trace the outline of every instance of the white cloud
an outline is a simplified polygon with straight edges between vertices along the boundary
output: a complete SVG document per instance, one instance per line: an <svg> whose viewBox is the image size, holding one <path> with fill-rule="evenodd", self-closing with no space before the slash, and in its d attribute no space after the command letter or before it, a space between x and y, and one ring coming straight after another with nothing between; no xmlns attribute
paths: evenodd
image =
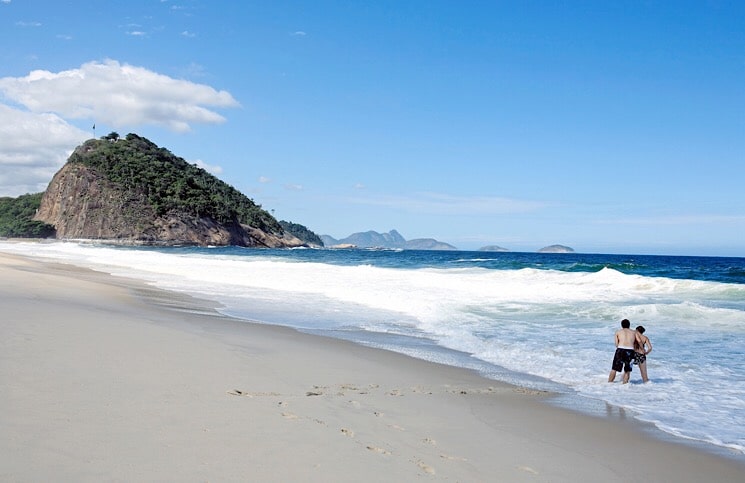
<svg viewBox="0 0 745 483"><path fill-rule="evenodd" d="M163 126L175 132L188 132L195 123L215 124L224 122L225 118L209 107L239 107L239 103L226 91L218 91L209 86L172 78L143 68L120 63L112 59L101 62L88 62L79 68L55 73L43 70L32 71L27 77L10 77L0 78L0 92L7 98L24 106L34 113L54 112L64 118L93 120L120 129L147 124Z"/></svg>
<svg viewBox="0 0 745 483"><path fill-rule="evenodd" d="M55 173L62 166L73 149L91 135L70 125L55 114L43 113L39 114L22 111L0 104L0 181L0 196L12 196L43 191Z"/></svg>
<svg viewBox="0 0 745 483"><path fill-rule="evenodd" d="M302 185L298 184L286 184L285 183L284 188L291 191L301 191L305 188Z"/></svg>
<svg viewBox="0 0 745 483"><path fill-rule="evenodd" d="M16 22L16 25L22 27L41 27L42 25L40 22L36 21L20 21Z"/></svg>
<svg viewBox="0 0 745 483"><path fill-rule="evenodd" d="M0 0L0 3L9 4L11 3L11 0Z"/></svg>
<svg viewBox="0 0 745 483"><path fill-rule="evenodd" d="M258 180L259 182L263 184L266 183L270 183L271 181L271 179L267 177L263 176L260 176Z"/></svg>
<svg viewBox="0 0 745 483"><path fill-rule="evenodd" d="M127 35L138 37L142 37L146 36L146 33L143 31L129 31L128 30Z"/></svg>
<svg viewBox="0 0 745 483"><path fill-rule="evenodd" d="M535 211L547 207L547 203L498 197L479 196L467 197L438 193L415 193L408 195L387 195L368 197L359 197L348 199L349 202L363 205L380 206L393 208L403 211L420 214L455 215L496 215L514 213L523 213Z"/></svg>
<svg viewBox="0 0 745 483"><path fill-rule="evenodd" d="M291 34L293 36L305 36L307 35L306 32L302 31L296 31Z"/></svg>
<svg viewBox="0 0 745 483"><path fill-rule="evenodd" d="M188 31L182 31L181 34L183 37L192 38L196 37L196 34L192 32Z"/></svg>

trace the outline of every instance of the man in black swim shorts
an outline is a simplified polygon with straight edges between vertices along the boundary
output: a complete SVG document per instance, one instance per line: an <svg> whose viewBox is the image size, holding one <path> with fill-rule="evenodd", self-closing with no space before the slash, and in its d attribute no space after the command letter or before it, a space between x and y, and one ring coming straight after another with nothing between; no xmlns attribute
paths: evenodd
<svg viewBox="0 0 745 483"><path fill-rule="evenodd" d="M623 378L623 384L628 383L632 369L631 363L634 357L634 343L638 340L639 334L635 331L630 329L630 321L624 318L621 323L622 328L615 333L615 341L616 349L612 364L612 369L609 375L608 382L614 382L615 378L617 372L623 369L624 373Z"/></svg>
<svg viewBox="0 0 745 483"><path fill-rule="evenodd" d="M632 371L632 363L635 359L635 352L633 349L629 349L621 347L618 347L615 352L612 364L612 369L615 371L619 371L624 370L624 372L628 373Z"/></svg>

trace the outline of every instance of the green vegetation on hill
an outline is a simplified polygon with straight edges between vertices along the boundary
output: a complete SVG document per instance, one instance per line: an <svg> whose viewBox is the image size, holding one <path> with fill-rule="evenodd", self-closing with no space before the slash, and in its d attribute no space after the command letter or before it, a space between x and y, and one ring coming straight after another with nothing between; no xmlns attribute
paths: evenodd
<svg viewBox="0 0 745 483"><path fill-rule="evenodd" d="M54 236L56 230L53 226L32 219L40 205L41 198L43 193L21 195L16 198L4 197L0 197L0 236L7 237L32 238L45 238Z"/></svg>
<svg viewBox="0 0 745 483"><path fill-rule="evenodd" d="M112 133L97 140L88 140L71 155L69 162L79 162L96 169L114 184L125 190L132 191L145 197L158 215L163 216L171 212L184 213L198 217L210 217L223 224L238 223L249 225L269 233L282 234L282 228L275 218L237 190L201 168L192 164L136 134L129 134L123 139L116 133Z"/></svg>
<svg viewBox="0 0 745 483"><path fill-rule="evenodd" d="M324 243L318 235L306 227L302 225L282 220L281 219L280 224L284 230L308 244L315 245L320 247L324 246Z"/></svg>

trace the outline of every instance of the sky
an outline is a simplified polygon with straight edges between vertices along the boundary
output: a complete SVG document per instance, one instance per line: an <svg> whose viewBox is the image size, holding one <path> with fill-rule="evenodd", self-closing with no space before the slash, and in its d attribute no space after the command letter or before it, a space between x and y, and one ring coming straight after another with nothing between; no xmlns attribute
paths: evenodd
<svg viewBox="0 0 745 483"><path fill-rule="evenodd" d="M42 192L79 143L111 133L136 133L220 177L279 218L339 239L360 231L399 231L406 239L433 238L467 251L494 244L515 251L532 251L557 243L585 253L745 256L745 1L476 1L400 0L282 1L132 0L127 2L0 0L0 197Z"/></svg>

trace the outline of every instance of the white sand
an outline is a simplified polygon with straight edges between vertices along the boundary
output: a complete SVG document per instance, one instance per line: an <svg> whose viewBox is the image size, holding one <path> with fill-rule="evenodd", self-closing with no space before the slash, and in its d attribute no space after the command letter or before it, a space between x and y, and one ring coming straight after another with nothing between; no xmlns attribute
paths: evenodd
<svg viewBox="0 0 745 483"><path fill-rule="evenodd" d="M439 480L467 482L503 481L573 482L580 481L744 481L744 458L726 458L656 438L635 423L582 415L546 404L547 395L499 384L468 371L433 364L341 341L301 334L289 329L249 324L223 317L193 299L155 290L138 283L82 269L0 254L0 481L306 481L343 482Z"/></svg>

